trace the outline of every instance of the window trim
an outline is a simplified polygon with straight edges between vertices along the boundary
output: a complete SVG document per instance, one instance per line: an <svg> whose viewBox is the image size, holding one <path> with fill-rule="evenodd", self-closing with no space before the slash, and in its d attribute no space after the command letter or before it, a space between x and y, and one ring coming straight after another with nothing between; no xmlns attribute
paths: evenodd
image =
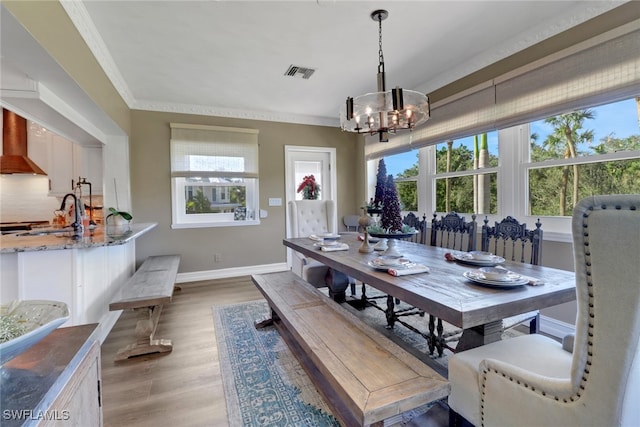
<svg viewBox="0 0 640 427"><path fill-rule="evenodd" d="M252 129L174 123L170 123L171 133L170 147L171 177L171 192L172 218L171 229L177 229L244 226L249 225L260 225L259 184L259 176L258 169L259 157L258 130ZM233 220L233 213L220 213L202 214L198 220L194 217L189 218L186 213L181 213L186 206L185 189L187 182L179 183L178 180L185 180L190 177L239 177L249 181L244 183L247 193L246 207L254 211L254 218L246 220ZM194 141L194 146L202 143L206 144L210 137L212 144L224 146L225 140L225 135L230 135L231 141L226 141L230 144L234 141L254 148L246 151L250 153L255 149L255 157L251 163L248 170L242 171L226 172L218 170L208 171L177 170L174 155L174 149L184 142ZM212 135L205 135L208 131ZM203 134L197 134L200 130ZM222 219L215 219L216 216Z"/></svg>
<svg viewBox="0 0 640 427"><path fill-rule="evenodd" d="M528 174L531 169L560 166L567 164L579 164L596 163L640 158L640 154L638 150L577 157L572 159L553 159L533 163L529 161L529 143L530 125L529 123L498 130L499 150L499 166L483 169L482 172L497 173L498 191L498 214L477 214L476 220L480 228L483 224L486 216L490 225L505 218L504 212L509 212L525 224L534 224L540 219L543 224L545 240L572 243L571 217L529 215ZM431 213L426 217L430 220L434 212L439 216L447 213L434 211L436 204L435 180L450 177L467 176L479 174L477 170L461 171L436 174L436 145L419 148L418 161L418 175L404 180L418 179L418 213ZM471 215L471 212L460 212L461 215ZM374 167L368 167L369 171L377 169ZM375 161L371 161L370 165L375 165Z"/></svg>

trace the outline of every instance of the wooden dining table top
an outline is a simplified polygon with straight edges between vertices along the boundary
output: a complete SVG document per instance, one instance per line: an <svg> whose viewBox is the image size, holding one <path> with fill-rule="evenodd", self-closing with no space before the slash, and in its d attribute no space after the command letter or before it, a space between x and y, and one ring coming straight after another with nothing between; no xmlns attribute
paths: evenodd
<svg viewBox="0 0 640 427"><path fill-rule="evenodd" d="M474 283L463 276L465 272L475 270L479 267L445 259L445 254L453 251L448 249L399 240L394 243L405 259L428 266L429 272L395 277L385 271L376 270L367 264L372 260L380 256L380 252L366 253L359 252L362 242L358 240L357 234L341 235L340 242L349 244L349 249L341 251L323 251L310 238L289 238L282 240L285 246L386 293L460 328L466 329L496 321L512 316L576 300L574 272L547 267L507 261L500 265L518 274L535 279L543 284L534 286L528 284L511 288L493 288Z"/></svg>

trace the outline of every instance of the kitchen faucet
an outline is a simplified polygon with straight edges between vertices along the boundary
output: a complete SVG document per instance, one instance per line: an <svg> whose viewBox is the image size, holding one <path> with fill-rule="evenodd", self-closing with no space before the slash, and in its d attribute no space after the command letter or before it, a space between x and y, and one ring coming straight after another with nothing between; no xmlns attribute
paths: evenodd
<svg viewBox="0 0 640 427"><path fill-rule="evenodd" d="M73 198L75 215L75 221L71 225L74 231L74 237L78 238L82 236L84 229L82 221L82 213L81 208L79 204L78 198L72 193L68 193L63 197L60 209L61 211L65 211L66 199L70 196Z"/></svg>

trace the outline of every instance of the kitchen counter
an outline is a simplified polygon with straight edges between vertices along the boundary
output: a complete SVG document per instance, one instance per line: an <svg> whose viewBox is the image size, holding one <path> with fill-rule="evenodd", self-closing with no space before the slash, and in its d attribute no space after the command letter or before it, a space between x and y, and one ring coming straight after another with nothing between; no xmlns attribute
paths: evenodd
<svg viewBox="0 0 640 427"><path fill-rule="evenodd" d="M18 236L23 233L9 234L0 236L0 253L5 253L75 249L90 248L108 246L122 245L132 240L137 238L157 226L157 223L132 223L128 226L120 227L107 226L109 227L99 226L93 230L85 230L82 238L76 239L60 235L48 235Z"/></svg>

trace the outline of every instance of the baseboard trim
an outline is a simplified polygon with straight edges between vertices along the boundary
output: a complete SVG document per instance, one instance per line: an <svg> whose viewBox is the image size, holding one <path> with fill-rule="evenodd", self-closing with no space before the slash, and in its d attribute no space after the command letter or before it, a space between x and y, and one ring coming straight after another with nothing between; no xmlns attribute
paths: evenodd
<svg viewBox="0 0 640 427"><path fill-rule="evenodd" d="M178 273L176 283L194 282L199 281L245 276L255 274L262 274L285 271L289 270L286 263L281 263L258 265L203 271L182 273Z"/></svg>
<svg viewBox="0 0 640 427"><path fill-rule="evenodd" d="M564 322L560 321L556 319L545 316L541 316L540 323L540 332L562 339L567 335L575 333L575 326L571 324Z"/></svg>

